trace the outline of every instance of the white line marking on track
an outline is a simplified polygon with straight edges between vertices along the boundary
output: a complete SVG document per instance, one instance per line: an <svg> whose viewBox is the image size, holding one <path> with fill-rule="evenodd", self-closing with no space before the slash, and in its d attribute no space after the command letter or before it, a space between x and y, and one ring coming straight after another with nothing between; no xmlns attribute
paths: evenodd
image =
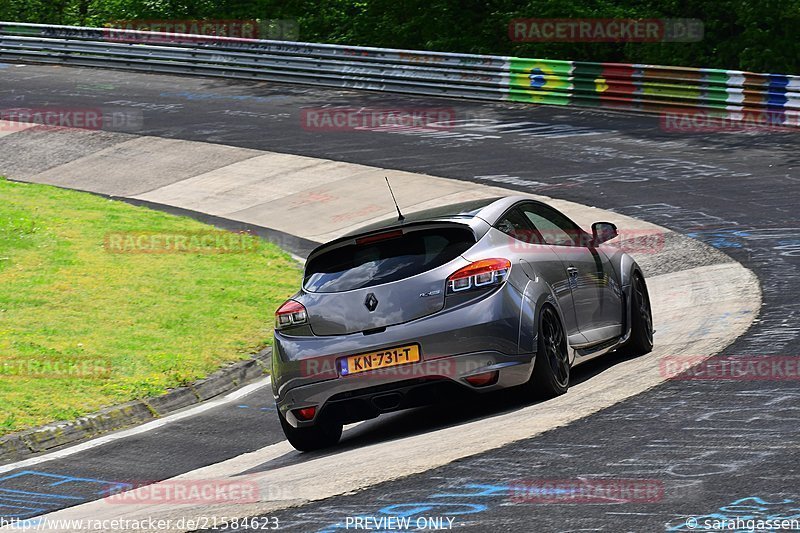
<svg viewBox="0 0 800 533"><path fill-rule="evenodd" d="M211 400L196 406L132 428L107 435L67 448L10 464L0 465L0 474L21 468L26 468L49 461L64 458L108 443L148 432L176 421L188 418L209 410L235 401L265 387L271 383L271 378L268 376L263 379L232 392L222 397Z"/></svg>

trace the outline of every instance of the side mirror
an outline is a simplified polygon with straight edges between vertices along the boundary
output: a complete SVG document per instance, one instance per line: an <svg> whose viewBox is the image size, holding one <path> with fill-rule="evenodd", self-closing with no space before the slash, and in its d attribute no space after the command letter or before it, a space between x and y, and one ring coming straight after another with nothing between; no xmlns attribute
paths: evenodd
<svg viewBox="0 0 800 533"><path fill-rule="evenodd" d="M592 245L597 246L610 240L618 236L617 228L613 223L607 222L596 222L592 224L592 230L593 236Z"/></svg>

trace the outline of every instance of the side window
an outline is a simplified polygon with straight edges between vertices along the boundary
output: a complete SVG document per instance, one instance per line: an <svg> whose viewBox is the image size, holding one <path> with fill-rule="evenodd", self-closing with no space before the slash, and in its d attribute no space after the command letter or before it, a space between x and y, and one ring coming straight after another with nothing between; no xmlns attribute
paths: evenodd
<svg viewBox="0 0 800 533"><path fill-rule="evenodd" d="M527 204L520 208L525 217L538 232L546 243L550 245L567 246L583 246L584 244L582 237L584 233L580 228L565 216L559 212L553 209L542 205L534 204Z"/></svg>
<svg viewBox="0 0 800 533"><path fill-rule="evenodd" d="M518 209L513 209L501 218L496 225L497 229L518 240L529 243L542 242L540 237L535 233L527 219Z"/></svg>

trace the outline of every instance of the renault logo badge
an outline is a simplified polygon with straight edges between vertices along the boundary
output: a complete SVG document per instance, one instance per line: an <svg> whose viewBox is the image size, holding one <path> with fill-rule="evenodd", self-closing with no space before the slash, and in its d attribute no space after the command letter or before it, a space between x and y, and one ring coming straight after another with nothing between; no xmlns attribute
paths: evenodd
<svg viewBox="0 0 800 533"><path fill-rule="evenodd" d="M376 309L379 302L378 301L374 294L375 293L369 293L366 298L364 303L367 308L370 312L372 312Z"/></svg>

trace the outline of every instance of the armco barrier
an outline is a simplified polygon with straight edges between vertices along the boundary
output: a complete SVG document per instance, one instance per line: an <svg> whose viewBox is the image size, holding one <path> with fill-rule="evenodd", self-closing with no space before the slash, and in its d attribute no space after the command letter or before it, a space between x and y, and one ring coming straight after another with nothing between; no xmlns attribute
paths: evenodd
<svg viewBox="0 0 800 533"><path fill-rule="evenodd" d="M127 30L0 22L0 60L62 64L154 72L239 78L472 99L598 107L661 113L672 111L697 111L726 120L749 120L754 116L767 117L771 126L800 126L800 76L750 73L741 71L629 64L597 63L405 50L203 36Z"/></svg>

